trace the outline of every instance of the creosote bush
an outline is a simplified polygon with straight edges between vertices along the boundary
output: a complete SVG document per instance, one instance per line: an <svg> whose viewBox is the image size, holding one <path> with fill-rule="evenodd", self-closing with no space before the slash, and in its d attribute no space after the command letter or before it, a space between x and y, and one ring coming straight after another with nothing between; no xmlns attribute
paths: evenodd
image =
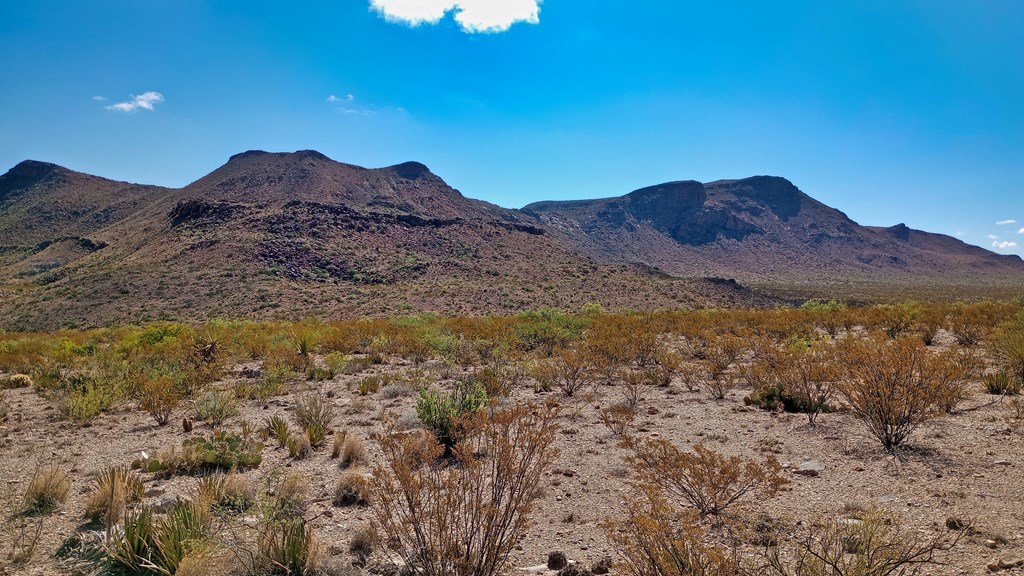
<svg viewBox="0 0 1024 576"><path fill-rule="evenodd" d="M626 436L620 445L630 450L626 461L632 466L638 485L643 488L652 487L663 490L666 496L677 501L684 502L696 509L700 517L717 516L749 494L756 492L767 498L775 495L788 481L780 475L781 465L770 455L762 463L734 456L729 457L699 444L693 446L693 452L682 451L667 440L638 438Z"/></svg>
<svg viewBox="0 0 1024 576"><path fill-rule="evenodd" d="M393 433L381 437L382 460L375 468L371 482L371 506L382 541L390 551L402 559L410 573L423 575L492 576L506 573L509 555L524 537L535 502L541 493L540 480L557 454L553 445L556 430L554 408L519 406L489 414L485 412L469 413L462 425L463 435L452 451L455 461L442 457L446 450L433 435L422 432L409 434Z"/></svg>
<svg viewBox="0 0 1024 576"><path fill-rule="evenodd" d="M864 423L868 430L887 450L892 451L900 447L921 424L937 416L942 411L939 404L949 382L947 374L956 369L951 358L931 353L920 340L908 337L899 337L891 340L876 337L861 339L845 338L840 348L847 373L839 386L853 413Z"/></svg>
<svg viewBox="0 0 1024 576"><path fill-rule="evenodd" d="M779 545L765 547L764 563L755 573L771 576L913 576L931 571L940 563L942 553L955 546L970 528L962 524L951 533L940 533L924 539L919 533L907 529L899 517L886 510L871 509L857 519L831 519L815 523L801 533L791 537L793 530L787 527L788 534L777 534Z"/></svg>

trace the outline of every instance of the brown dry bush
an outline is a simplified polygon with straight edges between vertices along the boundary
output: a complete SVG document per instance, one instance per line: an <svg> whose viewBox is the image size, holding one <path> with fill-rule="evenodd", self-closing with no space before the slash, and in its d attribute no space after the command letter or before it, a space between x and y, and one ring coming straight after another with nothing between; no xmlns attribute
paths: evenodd
<svg viewBox="0 0 1024 576"><path fill-rule="evenodd" d="M742 573L736 556L706 543L703 530L699 529L699 520L693 512L684 511L672 506L657 490L647 486L639 496L626 498L626 516L621 520L607 519L603 525L608 540L618 551L623 560L615 566L625 573L635 576L738 576Z"/></svg>
<svg viewBox="0 0 1024 576"><path fill-rule="evenodd" d="M529 406L519 406L489 415L483 412L473 414L464 426L466 434L454 450L457 463L441 458L445 451L433 435L423 432L410 434L392 433L381 437L382 463L375 467L371 487L372 510L383 541L389 550L401 557L410 573L423 575L490 576L505 573L508 557L525 536L534 504L541 492L540 481L556 455L553 445L556 430L554 410Z"/></svg>
<svg viewBox="0 0 1024 576"><path fill-rule="evenodd" d="M549 359L537 365L535 369L535 378L540 381L552 382L566 397L570 397L594 381L594 374L591 361L587 354L575 349L559 350Z"/></svg>
<svg viewBox="0 0 1024 576"><path fill-rule="evenodd" d="M621 402L605 407L600 410L600 417L601 421L609 430L614 436L622 436L628 428L635 418L636 413L635 409L625 402Z"/></svg>
<svg viewBox="0 0 1024 576"><path fill-rule="evenodd" d="M781 467L776 458L769 456L761 463L736 456L729 457L699 444L693 446L693 452L684 452L665 439L641 439L626 437L621 444L630 450L627 460L634 470L637 482L640 486L659 487L669 499L695 507L702 518L711 515L717 516L749 494L758 492L765 497L774 496L788 481L780 475Z"/></svg>
<svg viewBox="0 0 1024 576"><path fill-rule="evenodd" d="M729 369L739 358L744 350L744 341L740 338L729 334L716 337L710 337L706 339L707 344L703 351L703 357L698 364L701 371L701 378L703 385L714 399L724 399L727 393L735 387L736 381Z"/></svg>
<svg viewBox="0 0 1024 576"><path fill-rule="evenodd" d="M969 530L968 526L951 533L939 534L923 539L917 532L905 528L900 518L885 510L870 510L859 519L833 519L815 523L798 536L789 540L785 546L766 547L764 564L755 573L773 576L916 576L941 564L940 555L955 545ZM778 534L778 541L787 540L786 534Z"/></svg>
<svg viewBox="0 0 1024 576"><path fill-rule="evenodd" d="M71 479L68 473L62 467L52 464L42 464L37 466L23 496L23 510L26 514L35 515L49 514L58 508L67 500L71 487Z"/></svg>
<svg viewBox="0 0 1024 576"><path fill-rule="evenodd" d="M181 403L182 395L177 389L173 380L165 376L147 379L141 384L139 393L140 408L150 414L159 426L164 426L169 422L173 413Z"/></svg>
<svg viewBox="0 0 1024 576"><path fill-rule="evenodd" d="M947 372L953 369L951 358L930 353L920 340L907 337L889 340L877 336L863 339L846 338L839 348L846 368L846 377L838 386L854 414L864 423L870 433L889 451L897 449L923 423L937 416L940 412L939 402L948 387Z"/></svg>

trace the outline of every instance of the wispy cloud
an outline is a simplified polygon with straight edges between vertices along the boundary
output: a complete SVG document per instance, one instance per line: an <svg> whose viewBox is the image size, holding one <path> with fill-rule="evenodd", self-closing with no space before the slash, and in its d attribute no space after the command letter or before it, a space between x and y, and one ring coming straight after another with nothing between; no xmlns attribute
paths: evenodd
<svg viewBox="0 0 1024 576"><path fill-rule="evenodd" d="M92 97L92 100L97 101L107 101L107 99L106 97L97 95Z"/></svg>
<svg viewBox="0 0 1024 576"><path fill-rule="evenodd" d="M139 95L132 95L128 101L113 104L105 107L107 109L122 112L134 112L141 109L150 111L154 110L156 104L164 102L164 97L161 93L153 91L148 91Z"/></svg>
<svg viewBox="0 0 1024 576"><path fill-rule="evenodd" d="M1000 226L1005 225L1015 224L1018 222L1014 219L1006 219L1008 220L1004 220L996 221L995 224Z"/></svg>
<svg viewBox="0 0 1024 576"><path fill-rule="evenodd" d="M993 241L991 247L1004 250L1015 248L1019 245L1015 242L1009 241Z"/></svg>
<svg viewBox="0 0 1024 576"><path fill-rule="evenodd" d="M999 238L1000 237L994 234L988 234L988 239L993 240L998 240Z"/></svg>
<svg viewBox="0 0 1024 576"><path fill-rule="evenodd" d="M328 96L326 100L331 103L344 102L342 101L350 102L354 100L355 98L353 94L348 94L343 97L337 96L333 94Z"/></svg>
<svg viewBox="0 0 1024 576"><path fill-rule="evenodd" d="M1020 234L1024 235L1024 228L1022 228L1018 230L1018 234Z"/></svg>
<svg viewBox="0 0 1024 576"><path fill-rule="evenodd" d="M965 235L966 234L962 231L958 231L954 233L956 237L964 237Z"/></svg>
<svg viewBox="0 0 1024 576"><path fill-rule="evenodd" d="M470 33L487 33L504 32L517 22L539 23L540 4L543 0L370 0L370 7L389 21L398 22L411 26L418 26L422 24L436 24L449 13L453 13L455 20L463 31Z"/></svg>

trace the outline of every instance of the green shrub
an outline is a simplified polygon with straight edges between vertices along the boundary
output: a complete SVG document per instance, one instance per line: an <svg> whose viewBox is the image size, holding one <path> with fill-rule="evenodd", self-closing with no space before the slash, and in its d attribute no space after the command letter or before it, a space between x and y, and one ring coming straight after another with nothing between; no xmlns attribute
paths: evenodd
<svg viewBox="0 0 1024 576"><path fill-rule="evenodd" d="M431 391L425 388L421 389L416 406L417 415L426 428L434 433L439 443L445 446L446 456L450 455L451 450L460 439L460 427L459 420L478 410L489 401L482 385L477 382L458 382L451 393L443 393Z"/></svg>
<svg viewBox="0 0 1024 576"><path fill-rule="evenodd" d="M334 416L332 403L324 394L318 393L299 398L292 416L299 428L307 432L312 430L314 434L309 434L310 440L314 445L318 445L326 435L333 423ZM318 441L314 443L314 435Z"/></svg>
<svg viewBox="0 0 1024 576"><path fill-rule="evenodd" d="M259 548L266 571L273 575L301 576L315 573L315 568L320 552L319 543L311 526L302 518L272 519L261 526L259 538Z"/></svg>
<svg viewBox="0 0 1024 576"><path fill-rule="evenodd" d="M275 415L267 418L266 423L266 429L267 437L271 437L277 440L279 448L287 446L290 434L289 426L286 420L280 416Z"/></svg>
<svg viewBox="0 0 1024 576"><path fill-rule="evenodd" d="M95 379L82 376L76 376L67 380L59 389L57 395L59 412L65 418L77 424L83 424L91 421L103 412L117 405L124 397L124 390L120 382L110 381L103 383Z"/></svg>
<svg viewBox="0 0 1024 576"><path fill-rule="evenodd" d="M999 395L1015 395L1020 393L1022 388L1021 382L1014 376L1005 371L999 371L999 372L988 374L983 377L983 382L988 393Z"/></svg>
<svg viewBox="0 0 1024 576"><path fill-rule="evenodd" d="M221 426L226 420L238 414L238 406L233 396L221 391L216 390L207 392L195 401L195 410L197 419L209 422L212 426L217 427Z"/></svg>
<svg viewBox="0 0 1024 576"><path fill-rule="evenodd" d="M113 531L103 548L104 555L97 561L102 568L102 573L162 576L174 574L182 560L191 552L202 548L209 534L211 517L203 505L192 502L178 506L162 520L156 519L149 508L144 507L136 511L126 512L122 531Z"/></svg>

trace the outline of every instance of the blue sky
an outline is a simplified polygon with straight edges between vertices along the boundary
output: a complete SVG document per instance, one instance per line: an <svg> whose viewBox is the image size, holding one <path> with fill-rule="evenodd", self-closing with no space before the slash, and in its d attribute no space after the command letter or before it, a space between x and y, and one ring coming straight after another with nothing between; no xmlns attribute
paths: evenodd
<svg viewBox="0 0 1024 576"><path fill-rule="evenodd" d="M0 0L0 171L29 157L116 179L179 186L200 177L239 151L316 149L337 160L374 167L418 159L467 195L514 208L536 200L613 196L659 182L682 179L711 180L761 174L784 175L806 192L864 224L909 226L950 234L1000 252L1024 254L1024 3L1017 0L686 1L522 0L311 0L301 2L166 0Z"/></svg>

